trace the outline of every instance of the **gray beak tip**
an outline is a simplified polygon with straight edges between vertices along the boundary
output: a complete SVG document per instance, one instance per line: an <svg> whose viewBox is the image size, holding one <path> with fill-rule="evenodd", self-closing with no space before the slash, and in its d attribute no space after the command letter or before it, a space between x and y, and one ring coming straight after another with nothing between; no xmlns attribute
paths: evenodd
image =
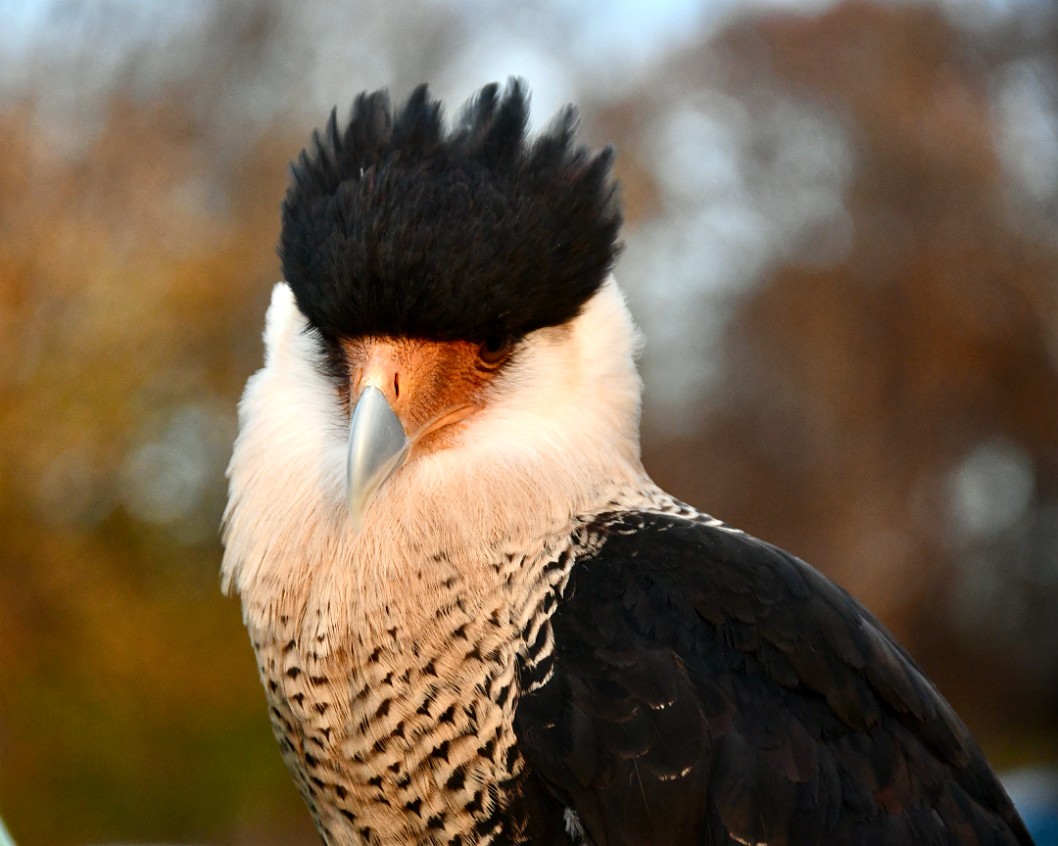
<svg viewBox="0 0 1058 846"><path fill-rule="evenodd" d="M410 444L399 419L382 392L374 386L367 386L362 392L351 416L347 458L347 500L355 530L360 531L368 507L383 484L403 463L407 456Z"/></svg>

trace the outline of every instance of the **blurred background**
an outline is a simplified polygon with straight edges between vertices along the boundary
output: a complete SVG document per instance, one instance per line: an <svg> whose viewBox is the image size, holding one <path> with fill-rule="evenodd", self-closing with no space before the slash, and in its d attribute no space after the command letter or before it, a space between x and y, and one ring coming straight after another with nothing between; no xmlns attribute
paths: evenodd
<svg viewBox="0 0 1058 846"><path fill-rule="evenodd" d="M532 88L538 127L567 101L580 104L585 141L616 146L627 219L618 274L645 335L645 459L656 480L686 500L805 557L864 601L913 653L967 722L999 769L1058 761L1058 10L1050 0L792 1L620 0L607 7L570 0L497 4L476 0L360 0L356 3L180 0L0 0L0 814L20 845L136 841L253 844L318 843L273 742L237 602L219 595L219 525L239 391L260 362L263 311L279 269L274 247L288 163L335 104L344 117L357 91L387 86L398 100L423 80L454 109L482 83L521 74Z"/></svg>

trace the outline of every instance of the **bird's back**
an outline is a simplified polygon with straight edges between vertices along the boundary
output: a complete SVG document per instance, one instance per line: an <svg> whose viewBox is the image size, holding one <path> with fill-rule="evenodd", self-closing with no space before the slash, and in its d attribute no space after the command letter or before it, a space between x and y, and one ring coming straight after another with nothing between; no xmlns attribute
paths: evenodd
<svg viewBox="0 0 1058 846"><path fill-rule="evenodd" d="M549 681L521 699L515 723L532 768L577 814L590 842L598 844L697 843L835 844L1008 844L1032 842L965 726L889 634L854 599L799 559L700 515L621 510L601 515L586 527L593 551L577 562L552 621L555 646L546 669Z"/></svg>

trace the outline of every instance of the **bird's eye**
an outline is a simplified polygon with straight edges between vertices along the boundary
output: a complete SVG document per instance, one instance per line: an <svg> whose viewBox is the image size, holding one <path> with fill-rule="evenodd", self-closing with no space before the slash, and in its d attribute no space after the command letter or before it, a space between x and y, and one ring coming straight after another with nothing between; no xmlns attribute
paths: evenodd
<svg viewBox="0 0 1058 846"><path fill-rule="evenodd" d="M509 355L514 345L514 341L511 336L505 335L488 338L479 345L478 354L480 362L488 367L495 367L502 363Z"/></svg>

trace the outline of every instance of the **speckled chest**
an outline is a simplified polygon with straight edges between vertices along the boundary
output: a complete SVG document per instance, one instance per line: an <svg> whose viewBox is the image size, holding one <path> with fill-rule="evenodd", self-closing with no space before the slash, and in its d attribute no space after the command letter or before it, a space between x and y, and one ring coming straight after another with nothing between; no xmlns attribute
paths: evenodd
<svg viewBox="0 0 1058 846"><path fill-rule="evenodd" d="M544 666L553 646L549 619L563 592L579 546L569 534L543 542L531 555L506 553L487 565L488 590L469 590L465 576L436 562L416 579L418 610L413 616L386 605L368 609L319 601L290 609L279 603L261 616L268 625L249 623L273 725L285 759L326 842L336 844L453 844L518 842L526 822L519 814L518 782L524 768L513 727L519 679L534 679L534 667Z"/></svg>

